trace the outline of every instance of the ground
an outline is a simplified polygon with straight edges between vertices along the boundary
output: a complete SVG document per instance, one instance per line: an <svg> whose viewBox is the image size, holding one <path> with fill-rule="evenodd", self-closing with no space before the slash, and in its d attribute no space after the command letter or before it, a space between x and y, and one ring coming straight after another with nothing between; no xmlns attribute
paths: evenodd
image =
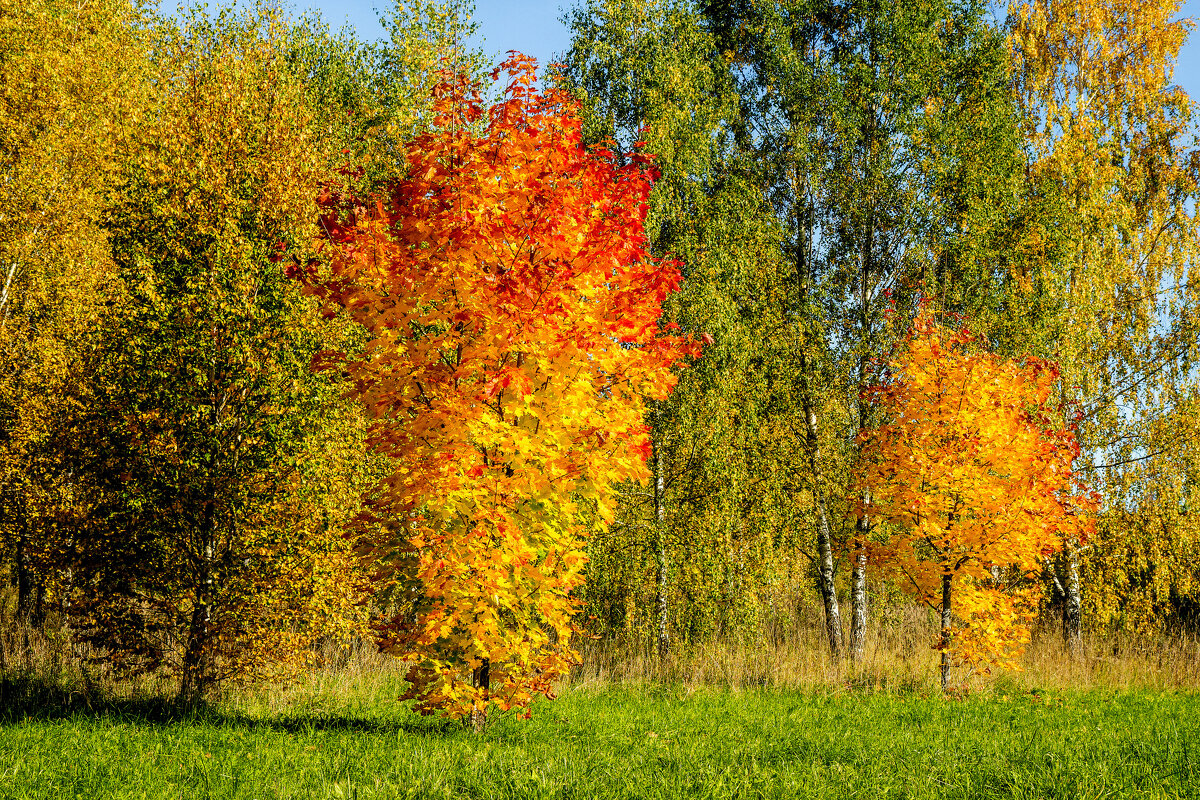
<svg viewBox="0 0 1200 800"><path fill-rule="evenodd" d="M1002 687L956 699L914 690L735 691L630 685L577 687L535 707L531 720L502 715L480 736L456 724L410 714L394 700L400 686L377 684L358 693L291 692L284 703L263 691L235 695L206 712L178 717L151 703L52 703L21 709L10 703L0 724L0 796L9 800L79 798L789 798L979 798L1200 797L1200 697L1193 693L1152 691L1005 691Z"/></svg>

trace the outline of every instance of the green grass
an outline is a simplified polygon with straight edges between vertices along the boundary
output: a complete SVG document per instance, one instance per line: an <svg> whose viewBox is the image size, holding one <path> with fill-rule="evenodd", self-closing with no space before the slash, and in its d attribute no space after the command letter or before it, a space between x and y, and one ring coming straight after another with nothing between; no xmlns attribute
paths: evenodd
<svg viewBox="0 0 1200 800"><path fill-rule="evenodd" d="M496 720L479 736L457 725L413 716L392 702L366 697L334 706L316 694L277 711L266 696L248 696L199 715L175 716L150 704L112 703L91 710L71 698L0 717L0 798L461 798L889 797L1037 798L1200 797L1200 697L1194 694L1134 692L983 694L959 700L924 695L844 692L802 693L763 690L732 692L620 686L566 691L558 701L539 704L529 722L509 715Z"/></svg>

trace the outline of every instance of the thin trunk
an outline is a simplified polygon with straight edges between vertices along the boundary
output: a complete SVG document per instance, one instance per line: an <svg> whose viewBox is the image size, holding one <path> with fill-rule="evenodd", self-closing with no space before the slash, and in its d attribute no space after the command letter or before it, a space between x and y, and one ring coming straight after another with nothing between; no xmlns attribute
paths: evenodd
<svg viewBox="0 0 1200 800"><path fill-rule="evenodd" d="M952 575L944 574L942 580L941 623L941 635L939 647L941 652L940 663L940 672L941 686L944 693L947 689L949 677L950 663L950 652L952 619L951 612L951 588Z"/></svg>
<svg viewBox="0 0 1200 800"><path fill-rule="evenodd" d="M724 552L723 564L724 578L725 601L720 608L721 634L727 634L732 630L733 618L731 612L736 606L734 582L734 557L730 527L727 523L722 543Z"/></svg>
<svg viewBox="0 0 1200 800"><path fill-rule="evenodd" d="M1070 659L1074 661L1081 660L1083 656L1081 613L1081 591L1078 550L1074 543L1068 542L1063 552L1062 559L1065 574L1063 583L1065 598L1063 618L1063 632L1064 642Z"/></svg>
<svg viewBox="0 0 1200 800"><path fill-rule="evenodd" d="M201 523L201 538L195 600L189 625L188 640L182 665L182 677L178 700L181 705L194 706L201 702L213 679L210 668L212 609L214 585L213 565L215 552L215 523L213 502L209 500L205 505Z"/></svg>
<svg viewBox="0 0 1200 800"><path fill-rule="evenodd" d="M860 337L857 371L858 434L869 427L869 408L861 399L868 382L868 364L867 353L871 350L873 341L870 304L870 279L875 268L874 251L875 208L871 207L868 211L860 247L860 269L857 289ZM867 562L865 546L870 530L870 519L864 514L859 514L856 520L854 557L851 578L851 611L850 656L853 663L860 663L864 655L867 618L866 567ZM874 107L864 117L863 137L868 153L867 171L873 172L876 158L877 121ZM874 39L872 35L869 56L870 63L875 64ZM865 504L870 502L870 494L865 492L863 498Z"/></svg>
<svg viewBox="0 0 1200 800"><path fill-rule="evenodd" d="M668 566L666 550L665 521L665 483L660 444L653 442L655 534L657 570L656 606L657 620L657 650L660 660L667 656L669 649L668 611L667 602L668 580Z"/></svg>
<svg viewBox="0 0 1200 800"><path fill-rule="evenodd" d="M490 690L490 659L484 658L480 666L472 671L472 686L483 690L484 702L482 706L478 706L473 709L470 717L472 728L476 733L481 733L486 726L488 694Z"/></svg>
<svg viewBox="0 0 1200 800"><path fill-rule="evenodd" d="M816 319L816 311L810 306L813 275L811 257L815 217L807 185L810 176L799 165L805 160L801 156L793 164L791 179L794 196L794 212L795 235L793 254L798 305L793 311L796 317L798 340L794 346L799 358L799 391L805 426L805 448L817 521L816 541L817 551L818 587L824 608L826 633L831 653L836 659L843 652L843 634L834 580L834 562L832 548L832 536L822 471L816 399L811 383L812 364L808 352L810 332L805 329L808 319Z"/></svg>
<svg viewBox="0 0 1200 800"><path fill-rule="evenodd" d="M33 596L31 575L28 567L26 550L27 544L27 538L23 525L16 544L15 565L17 584L17 602L16 615L18 627L22 638L22 657L27 667L32 667L32 648L30 638L30 629L32 625L32 616Z"/></svg>
<svg viewBox="0 0 1200 800"><path fill-rule="evenodd" d="M841 655L843 648L843 635L838 602L834 580L834 567L831 542L832 537L824 501L822 497L818 502L818 539L817 544L818 552L819 586L825 613L826 632L831 654L836 657Z"/></svg>
<svg viewBox="0 0 1200 800"><path fill-rule="evenodd" d="M800 353L801 387L801 401L805 424L805 446L812 483L812 494L817 517L816 543L817 547L818 587L824 609L826 632L831 653L835 657L840 656L843 650L843 635L834 577L834 562L832 548L832 536L821 471L818 422L808 375L809 366L807 355L801 346Z"/></svg>
<svg viewBox="0 0 1200 800"><path fill-rule="evenodd" d="M818 587L824 607L826 633L831 653L835 657L841 655L843 648L843 635L834 577L834 562L832 550L832 534L823 489L821 485L816 414L806 390L803 398L809 466L812 473L814 502L818 519L817 540L818 562ZM807 390L807 378L802 382Z"/></svg>
<svg viewBox="0 0 1200 800"><path fill-rule="evenodd" d="M28 541L27 534L23 526L17 538L15 552L15 567L17 587L17 616L20 623L23 627L28 627L32 622L34 606L34 584L27 553Z"/></svg>
<svg viewBox="0 0 1200 800"><path fill-rule="evenodd" d="M5 279L2 292L0 292L0 324L7 320L10 290L18 265L18 261L14 260L10 264Z"/></svg>
<svg viewBox="0 0 1200 800"><path fill-rule="evenodd" d="M869 528L869 519L864 515L860 515L856 522L856 547L851 578L851 609L850 656L853 663L859 663L863 658L865 650L865 633L867 621L867 600L866 571L867 559L864 547Z"/></svg>

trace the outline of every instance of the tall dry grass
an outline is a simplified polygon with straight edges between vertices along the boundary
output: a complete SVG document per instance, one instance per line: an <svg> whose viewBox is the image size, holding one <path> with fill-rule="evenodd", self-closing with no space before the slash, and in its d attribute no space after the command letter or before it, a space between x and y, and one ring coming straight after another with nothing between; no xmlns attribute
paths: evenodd
<svg viewBox="0 0 1200 800"><path fill-rule="evenodd" d="M373 642L357 639L345 642L325 641L314 659L316 666L289 683L225 687L225 699L232 701L242 713L253 717L268 718L285 713L318 717L393 707L407 687L404 677L408 665L391 656L381 654Z"/></svg>
<svg viewBox="0 0 1200 800"><path fill-rule="evenodd" d="M755 633L674 644L667 658L659 659L650 638L580 639L581 662L569 678L571 684L590 686L629 682L743 689L763 687L808 691L938 692L938 655L932 647L938 624L927 610L908 603L888 608L868 631L863 657L857 662L830 656L822 626L821 608L799 605L792 615L765 622ZM1193 634L1151 637L1122 634L1086 638L1083 659L1071 660L1054 619L1036 626L1020 672L983 674L959 666L951 678L959 691L1093 690L1100 689L1200 690L1200 640ZM49 703L72 707L117 701L170 701L178 687L165 675L145 675L133 680L121 679L73 642L52 617L38 627L23 624L11 612L11 604L0 603L0 694L7 709ZM382 654L368 641L325 642L313 660L318 665L287 685L225 686L220 700L232 701L244 713L262 718L284 713L320 715L392 706L405 690L405 664Z"/></svg>
<svg viewBox="0 0 1200 800"><path fill-rule="evenodd" d="M65 627L53 614L35 625L11 615L0 614L0 711L9 714L64 712L114 703L153 702L173 697L178 686L163 674L146 674L133 677L118 675L89 647L73 641Z"/></svg>
<svg viewBox="0 0 1200 800"><path fill-rule="evenodd" d="M51 611L36 625L17 615L14 592L0 588L0 710L11 713L42 712L42 706L56 706L59 711L113 704L173 705L178 691L177 679L164 670L132 676L117 674L101 653L73 639L60 617ZM312 667L292 682L252 686L227 681L209 699L215 702L236 699L239 706L248 703L265 715L305 704L313 709L360 703L373 704L386 697L393 699L403 692L403 665L379 653L370 642L359 641L341 643L326 641L311 654Z"/></svg>
<svg viewBox="0 0 1200 800"><path fill-rule="evenodd" d="M940 685L937 653L932 647L938 635L938 623L926 609L910 603L889 610L887 625L870 625L860 660L831 656L821 623L821 609L801 606L791 620L775 621L756 634L675 644L665 659L659 659L651 641L583 639L578 648L583 659L571 677L575 683L658 682L738 689L764 687L794 690L863 689L882 691L936 691ZM1063 642L1058 621L1050 618L1034 628L1019 671L977 671L961 665L952 672L952 683L961 691L1026 691L1034 689L1086 690L1103 689L1200 690L1200 638L1188 633L1154 637L1123 634L1085 636L1082 658L1072 659Z"/></svg>

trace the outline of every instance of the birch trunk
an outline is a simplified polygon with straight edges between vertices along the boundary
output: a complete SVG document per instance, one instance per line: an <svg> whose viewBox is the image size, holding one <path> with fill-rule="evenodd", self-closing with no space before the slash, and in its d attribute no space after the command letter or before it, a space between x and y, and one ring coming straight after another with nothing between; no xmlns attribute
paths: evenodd
<svg viewBox="0 0 1200 800"><path fill-rule="evenodd" d="M824 608L826 632L831 654L836 657L842 654L843 647L843 634L839 606L834 583L834 567L831 541L832 537L823 497L818 503L818 550L819 588Z"/></svg>
<svg viewBox="0 0 1200 800"><path fill-rule="evenodd" d="M656 597L655 603L657 618L657 651L660 659L665 659L669 650L668 609L667 604L668 578L668 565L666 549L665 522L665 482L662 463L661 448L658 442L653 442L654 472L655 543L657 568Z"/></svg>
<svg viewBox="0 0 1200 800"><path fill-rule="evenodd" d="M869 521L865 515L858 517L856 524L857 542L851 577L851 625L849 649L852 662L857 664L862 661L865 651L865 634L867 619L866 553L863 547L869 527Z"/></svg>
<svg viewBox="0 0 1200 800"><path fill-rule="evenodd" d="M1063 618L1063 631L1064 643L1071 661L1081 660L1083 655L1082 634L1081 591L1078 549L1074 542L1068 542L1062 554L1062 560L1065 574L1063 584L1065 598Z"/></svg>
<svg viewBox="0 0 1200 800"><path fill-rule="evenodd" d="M817 516L817 547L818 587L824 609L826 633L831 653L835 657L841 655L843 648L843 635L839 608L834 581L834 563L832 549L832 536L821 471L818 423L808 376L808 360L802 349L800 355L802 407L805 423L805 445L812 484L812 493Z"/></svg>
<svg viewBox="0 0 1200 800"><path fill-rule="evenodd" d="M0 292L0 322L6 321L8 312L10 289L18 267L18 262L14 259L10 264L6 274L2 292Z"/></svg>
<svg viewBox="0 0 1200 800"><path fill-rule="evenodd" d="M832 540L822 469L815 393L811 384L810 338L815 338L811 332L804 330L806 316L814 312L810 306L813 230L815 218L808 185L809 175L798 166L805 160L801 157L796 160L790 177L794 194L795 239L793 252L799 316L795 350L799 357L799 392L805 427L805 451L817 521L816 541L817 549L818 590L824 607L825 627L831 654L836 658L843 652L843 635L834 579Z"/></svg>
<svg viewBox="0 0 1200 800"><path fill-rule="evenodd" d="M869 427L869 410L861 399L868 382L868 363L867 354L873 340L871 323L869 283L874 267L873 249L875 218L873 207L869 212L860 251L860 270L857 290L861 341L857 367L858 424L856 433L860 433ZM855 547L851 578L851 612L850 655L852 663L860 663L864 654L867 617L866 566L866 554L864 549L870 529L870 519L865 515L858 515L856 522ZM863 137L873 152L877 129L874 109L864 121ZM870 59L874 64L874 43L872 39ZM864 493L864 503L870 503L870 493Z"/></svg>

